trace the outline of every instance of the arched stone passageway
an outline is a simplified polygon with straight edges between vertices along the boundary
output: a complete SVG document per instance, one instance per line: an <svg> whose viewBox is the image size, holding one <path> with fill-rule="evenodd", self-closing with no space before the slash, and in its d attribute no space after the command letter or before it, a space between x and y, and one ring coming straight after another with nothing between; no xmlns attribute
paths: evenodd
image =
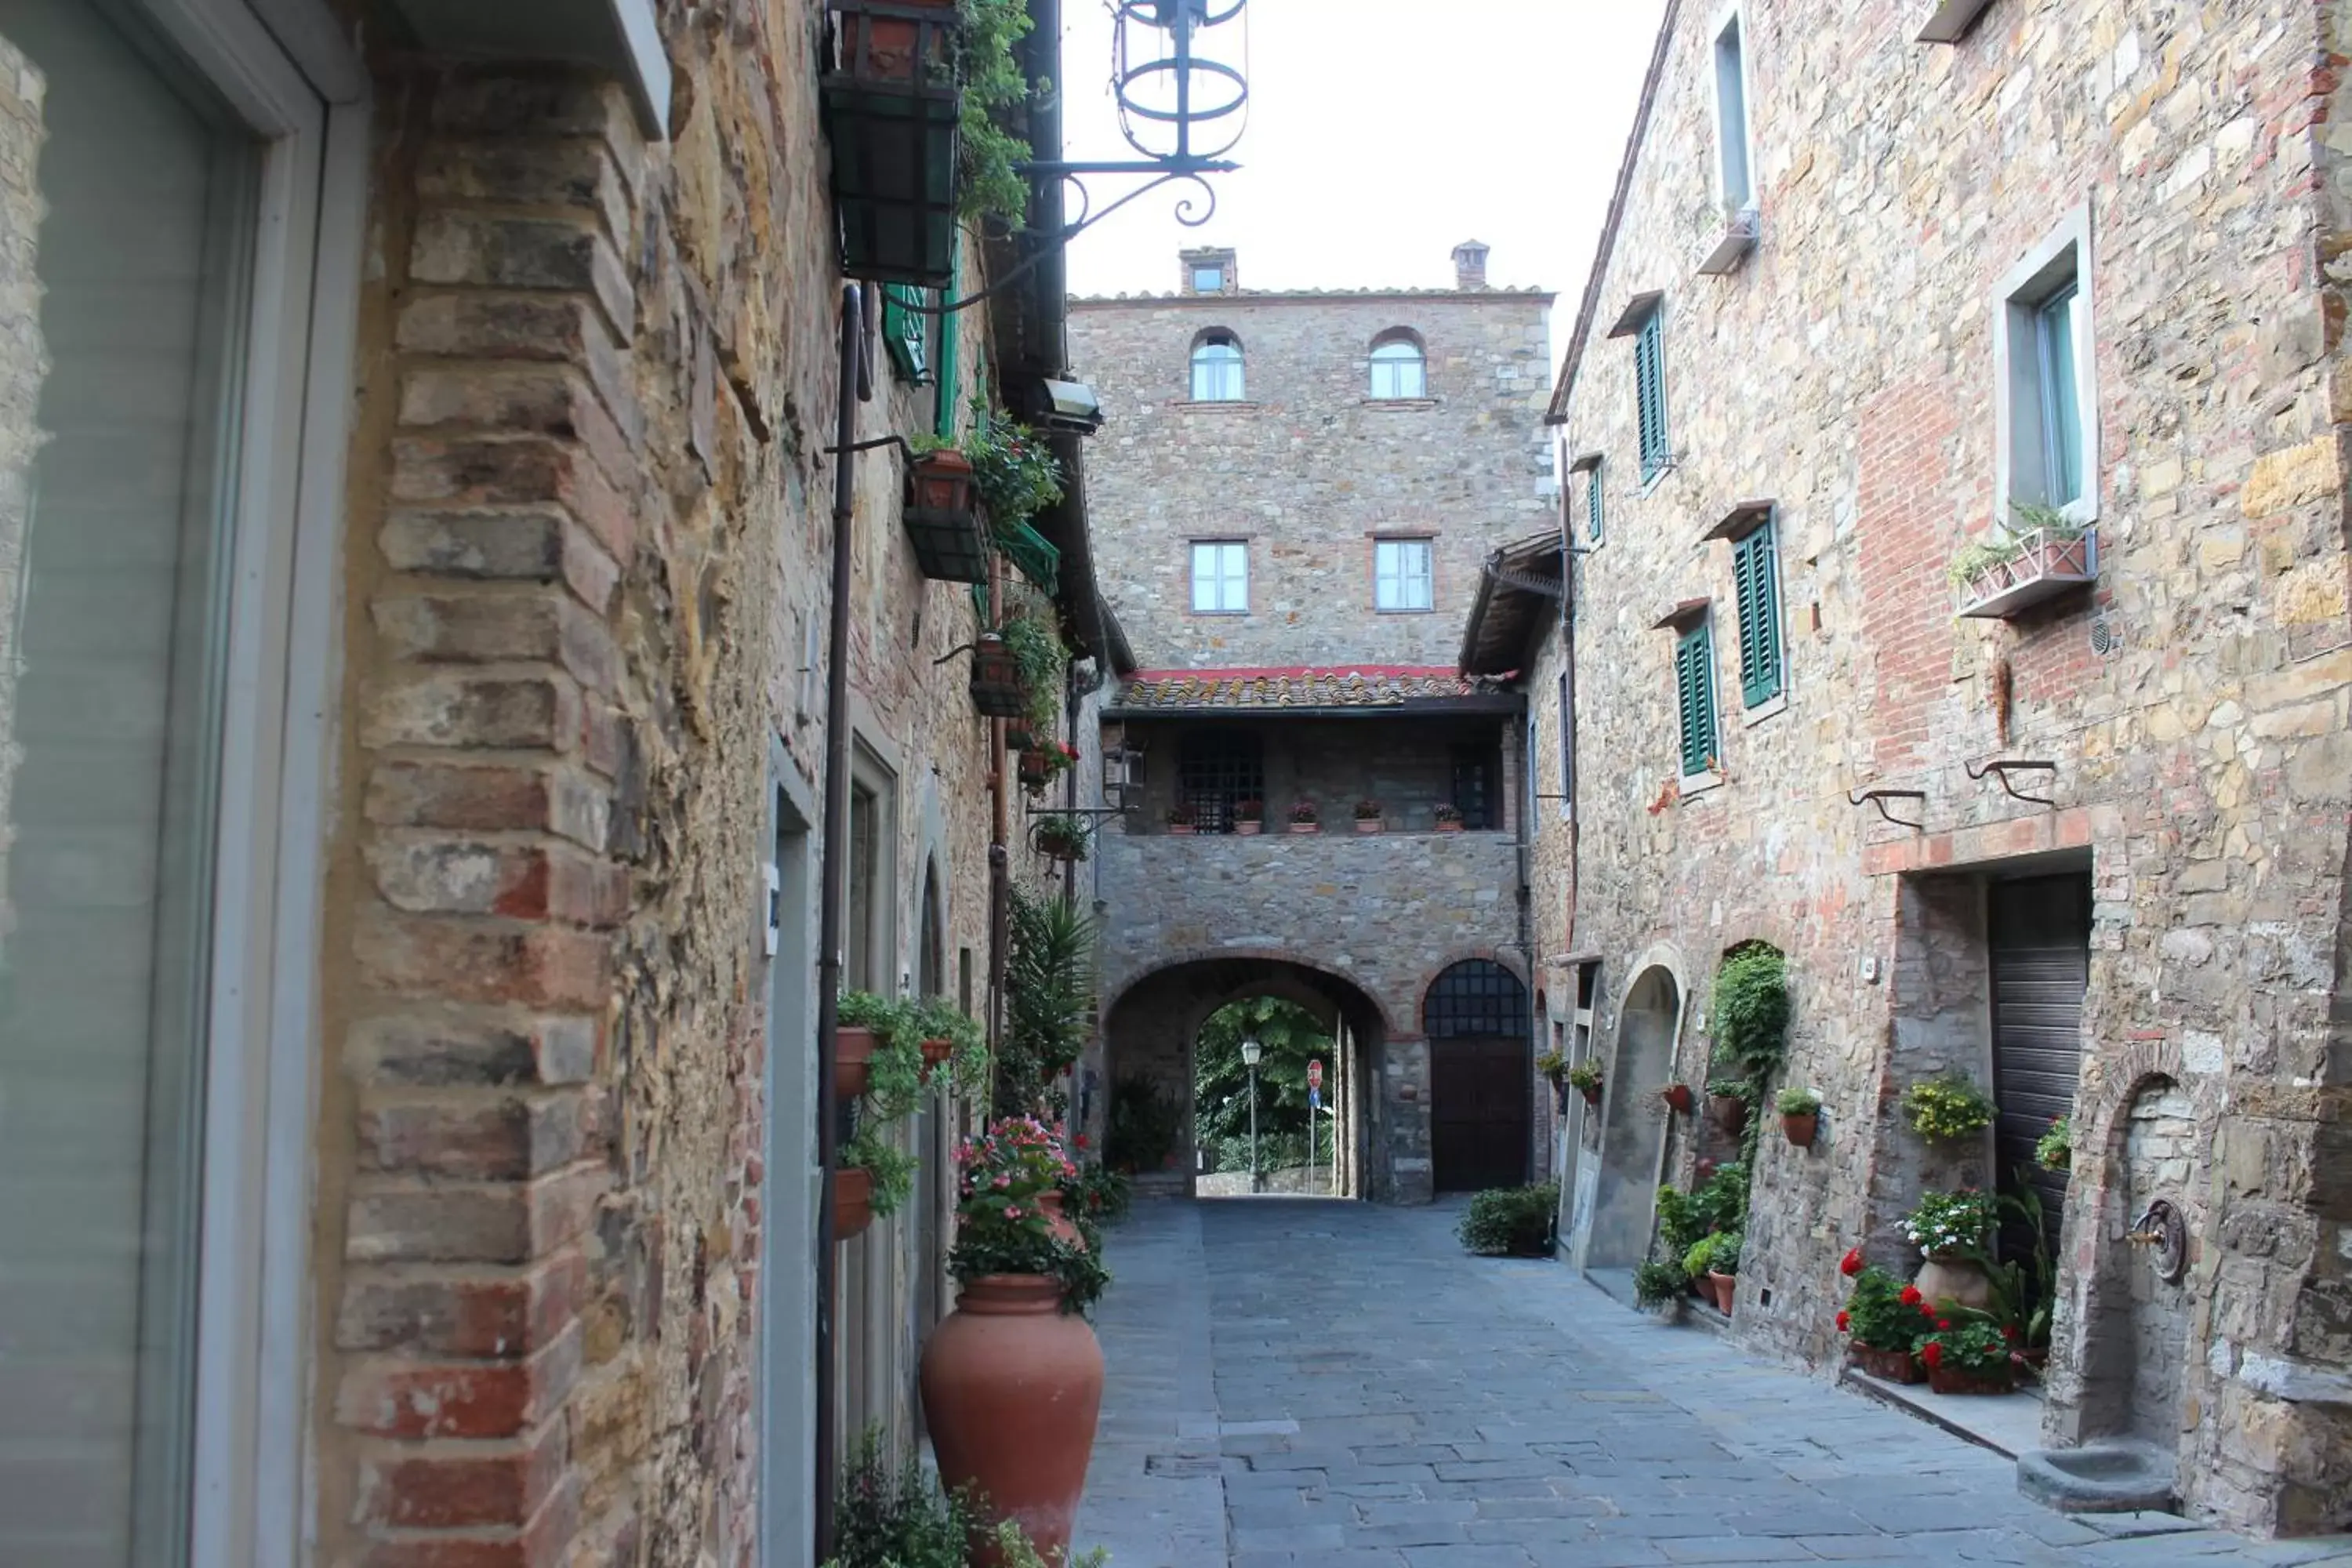
<svg viewBox="0 0 2352 1568"><path fill-rule="evenodd" d="M1666 1129L1661 1103L1654 1090L1672 1079L1684 997L1672 972L1654 963L1638 975L1626 994L1616 1032L1613 1055L1604 1071L1604 1099L1598 1174L1589 1214L1572 1242L1577 1262L1586 1269L1629 1268L1647 1257Z"/></svg>
<svg viewBox="0 0 2352 1568"><path fill-rule="evenodd" d="M1332 1108L1337 1183L1341 1195L1388 1198L1381 1163L1366 1158L1381 1117L1375 1074L1389 1036L1381 1007L1349 980L1290 959L1238 956L1180 962L1141 975L1111 998L1103 1015L1100 1089L1088 1109L1087 1125L1108 1137L1118 1098L1147 1083L1177 1109L1178 1123L1170 1155L1158 1171L1138 1170L1138 1186L1192 1194L1199 1172L1193 1100L1195 1041L1209 1016L1231 1002L1268 996L1300 1005L1332 1032L1335 1050L1326 1068L1325 1102Z"/></svg>

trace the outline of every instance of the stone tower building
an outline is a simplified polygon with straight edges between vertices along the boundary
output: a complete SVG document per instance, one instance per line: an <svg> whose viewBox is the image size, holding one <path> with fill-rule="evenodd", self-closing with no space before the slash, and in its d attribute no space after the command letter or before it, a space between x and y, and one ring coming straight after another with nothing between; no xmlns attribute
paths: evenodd
<svg viewBox="0 0 2352 1568"><path fill-rule="evenodd" d="M1707 1080L1711 980L1727 949L1760 940L1787 956L1795 1018L1780 1085L1811 1086L1825 1101L1811 1147L1768 1131L1757 1147L1733 1332L1770 1350L1833 1361L1846 1248L1907 1273L1919 1260L1899 1225L1927 1190L2024 1184L2060 1218L2044 1437L2056 1445L2128 1437L2162 1455L2191 1510L2258 1530L2313 1531L2352 1519L2352 1178L2345 908L2352 677L2343 454L2345 158L2331 128L2347 7L2228 3L2192 13L2140 0L1849 6L1821 0L1670 6L1551 409L1568 479L1559 547L1573 540L1571 614L1516 585L1483 604L1462 652L1469 677L1509 670L1560 743L1539 748L1534 900L1554 1040L1603 1065L1605 1101L1567 1139L1563 1232L1574 1260L1608 1282L1650 1253L1658 1185L1734 1152L1699 1121L1665 1114L1657 1089ZM1960 1141L1922 1139L1900 1110L1911 1085L1958 1069L1997 1101L1993 1124ZM2034 1143L2060 1115L2072 1119L2072 1172L2035 1167Z"/></svg>
<svg viewBox="0 0 2352 1568"><path fill-rule="evenodd" d="M1247 995L1284 994L1314 1007L1342 1037L1334 1072L1341 1179L1365 1195L1412 1202L1437 1189L1523 1180L1534 1152L1527 945L1519 899L1524 742L1519 699L1497 680L1457 677L1454 638L1498 543L1550 523L1549 463L1540 417L1549 369L1546 293L1487 288L1482 245L1459 247L1454 289L1248 290L1233 250L1186 251L1176 293L1072 302L1071 362L1099 391L1107 421L1088 467L1098 576L1140 667L1103 696L1105 746L1126 756L1125 814L1102 837L1094 871L1104 912L1104 1080L1122 1093L1149 1079L1189 1105L1192 1035L1216 1006ZM1193 1170L1188 1141L1171 1163Z"/></svg>

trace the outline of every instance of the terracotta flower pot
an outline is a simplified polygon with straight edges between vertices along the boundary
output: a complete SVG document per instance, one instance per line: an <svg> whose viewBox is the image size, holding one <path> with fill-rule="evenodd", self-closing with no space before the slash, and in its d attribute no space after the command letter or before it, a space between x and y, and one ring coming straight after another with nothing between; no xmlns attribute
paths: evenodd
<svg viewBox="0 0 2352 1568"><path fill-rule="evenodd" d="M1041 788L1049 782L1051 775L1045 759L1042 754L1024 752L1017 761L1018 781L1025 787L1033 789Z"/></svg>
<svg viewBox="0 0 2352 1568"><path fill-rule="evenodd" d="M1660 1091L1663 1100L1675 1112L1685 1115L1689 1114L1694 1105L1693 1090L1686 1084L1675 1083L1665 1087Z"/></svg>
<svg viewBox="0 0 2352 1568"><path fill-rule="evenodd" d="M1288 831L1293 834L1312 835L1319 832L1319 822L1302 822L1293 821L1289 826Z"/></svg>
<svg viewBox="0 0 2352 1568"><path fill-rule="evenodd" d="M1711 1094L1706 1098L1709 1119L1728 1136L1738 1137L1747 1124L1748 1110L1748 1102L1738 1096Z"/></svg>
<svg viewBox="0 0 2352 1568"><path fill-rule="evenodd" d="M913 20L868 15L853 9L841 16L843 69L870 79L902 80L913 79L919 43L919 26ZM911 5L947 7L952 0L907 0ZM858 47L858 28L869 28L862 58ZM945 34L935 29L932 36L936 47L945 47ZM925 455L930 457L950 455L943 452Z"/></svg>
<svg viewBox="0 0 2352 1568"><path fill-rule="evenodd" d="M1694 1185L1703 1185L1711 1181L1720 1168L1719 1162L1710 1158L1701 1158L1695 1163Z"/></svg>
<svg viewBox="0 0 2352 1568"><path fill-rule="evenodd" d="M1262 820L1236 820L1233 826L1233 832L1237 836L1256 836L1261 834L1263 829Z"/></svg>
<svg viewBox="0 0 2352 1568"><path fill-rule="evenodd" d="M1464 831L1464 825L1460 819L1448 820L1441 819L1435 823L1436 831L1446 833L1458 833Z"/></svg>
<svg viewBox="0 0 2352 1568"><path fill-rule="evenodd" d="M992 1275L971 1279L923 1350L919 1381L924 1410L944 1488L977 1487L990 1520L1014 1519L1047 1562L1059 1562L1068 1548L1099 1412L1105 1363L1094 1332L1082 1316L1061 1312L1058 1282L1047 1276ZM996 1553L984 1548L973 1559L984 1568L1002 1568Z"/></svg>
<svg viewBox="0 0 2352 1568"><path fill-rule="evenodd" d="M1360 818L1355 819L1355 831L1360 834L1377 834L1383 830L1383 821L1380 818Z"/></svg>
<svg viewBox="0 0 2352 1568"><path fill-rule="evenodd" d="M1976 1370L1940 1365L1927 1372L1927 1381L1934 1393L1949 1394L1998 1394L2011 1393L2014 1387L2013 1369L2006 1363L1996 1369Z"/></svg>
<svg viewBox="0 0 2352 1568"><path fill-rule="evenodd" d="M1064 1208L1064 1194L1058 1190L1039 1194L1039 1206L1046 1213L1049 1232L1058 1239L1084 1248L1086 1240L1077 1226L1066 1215Z"/></svg>
<svg viewBox="0 0 2352 1568"><path fill-rule="evenodd" d="M1926 1375L1910 1352L1867 1346L1857 1343L1850 1346L1851 1360L1864 1372L1885 1381L1909 1384L1923 1382Z"/></svg>
<svg viewBox="0 0 2352 1568"><path fill-rule="evenodd" d="M1579 1090L1589 1105L1596 1107L1601 1105L1604 1086L1596 1084L1588 1086L1579 1086Z"/></svg>
<svg viewBox="0 0 2352 1568"><path fill-rule="evenodd" d="M849 1239L863 1232L872 1223L872 1176L866 1169L845 1166L835 1170L833 1175L835 1235L837 1241Z"/></svg>
<svg viewBox="0 0 2352 1568"><path fill-rule="evenodd" d="M942 510L968 510L971 505L973 468L968 458L954 449L942 449L918 455L913 465L914 504L919 508ZM882 24L877 23L877 35Z"/></svg>
<svg viewBox="0 0 2352 1568"><path fill-rule="evenodd" d="M1035 749L1038 742L1034 731L1026 725L1017 722L1008 723L1005 739L1008 749L1017 752L1026 752Z"/></svg>
<svg viewBox="0 0 2352 1568"><path fill-rule="evenodd" d="M919 1043L924 1067L923 1077L928 1079L931 1071L950 1061L953 1052L953 1044L950 1039L927 1039Z"/></svg>
<svg viewBox="0 0 2352 1568"><path fill-rule="evenodd" d="M1718 1310L1727 1317L1731 1315L1734 1308L1738 1277L1710 1269L1706 1278Z"/></svg>
<svg viewBox="0 0 2352 1568"><path fill-rule="evenodd" d="M1195 832L1194 825L1188 823L1179 824L1171 823L1167 826L1166 831L1171 835L1182 836L1191 836Z"/></svg>
<svg viewBox="0 0 2352 1568"><path fill-rule="evenodd" d="M836 1033L836 1056L834 1076L835 1099L844 1101L855 1100L865 1092L869 1082L870 1060L877 1043L873 1030L862 1027L840 1026Z"/></svg>
<svg viewBox="0 0 2352 1568"><path fill-rule="evenodd" d="M1799 1113L1784 1113L1781 1120L1785 1137L1790 1144L1810 1149L1817 1136L1818 1112Z"/></svg>
<svg viewBox="0 0 2352 1568"><path fill-rule="evenodd" d="M1913 1281L1927 1302L1939 1304L1952 1302L1973 1309L1990 1306L1993 1295L1990 1281L1980 1266L1969 1259L1930 1257Z"/></svg>

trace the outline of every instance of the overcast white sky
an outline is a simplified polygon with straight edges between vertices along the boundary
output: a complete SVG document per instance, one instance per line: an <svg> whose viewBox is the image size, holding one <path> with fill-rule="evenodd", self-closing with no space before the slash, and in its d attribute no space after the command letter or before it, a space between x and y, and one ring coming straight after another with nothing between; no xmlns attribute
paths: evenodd
<svg viewBox="0 0 2352 1568"><path fill-rule="evenodd" d="M1473 237L1491 246L1490 283L1555 290L1555 353L1584 283L1664 0L1249 0L1246 9L1250 122L1233 156L1244 168L1213 179L1221 194L1216 217L1200 230L1181 226L1172 213L1181 184L1146 195L1078 237L1069 251L1069 285L1079 294L1173 290L1179 280L1175 251L1192 245L1234 246L1244 288L1450 287L1452 247ZM1105 0L1066 0L1064 54L1066 155L1073 159L1134 156L1118 135L1109 89L1111 26ZM1132 181L1092 180L1097 206L1131 188ZM1202 34L1202 47L1240 28L1239 21Z"/></svg>

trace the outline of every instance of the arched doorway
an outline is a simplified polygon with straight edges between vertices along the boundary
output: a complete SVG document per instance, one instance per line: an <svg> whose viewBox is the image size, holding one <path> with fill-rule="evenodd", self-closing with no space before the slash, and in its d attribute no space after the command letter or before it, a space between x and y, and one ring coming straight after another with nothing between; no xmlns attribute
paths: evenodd
<svg viewBox="0 0 2352 1568"><path fill-rule="evenodd" d="M1631 1268L1647 1257L1666 1125L1654 1089L1671 1080L1682 1002L1678 984L1668 969L1654 965L1643 971L1627 994L1616 1036L1614 1058L1608 1069L1599 1178L1591 1232L1580 1259L1586 1269Z"/></svg>
<svg viewBox="0 0 2352 1568"><path fill-rule="evenodd" d="M1531 1124L1530 1018L1526 990L1515 974L1491 960L1468 960L1450 966L1432 984L1423 1002L1423 1026L1430 1050L1433 1183L1436 1192L1468 1191L1518 1184L1527 1181Z"/></svg>

